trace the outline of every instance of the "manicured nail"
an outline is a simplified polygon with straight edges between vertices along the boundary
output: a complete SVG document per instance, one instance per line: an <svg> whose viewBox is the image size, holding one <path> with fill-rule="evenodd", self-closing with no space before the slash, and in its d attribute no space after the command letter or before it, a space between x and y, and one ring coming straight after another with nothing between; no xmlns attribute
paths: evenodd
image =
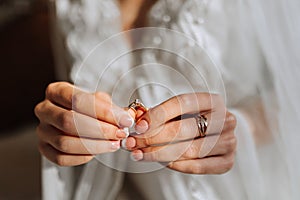
<svg viewBox="0 0 300 200"><path fill-rule="evenodd" d="M138 122L135 126L135 130L137 134L145 133L148 129L149 127L148 122L146 120L142 120Z"/></svg>
<svg viewBox="0 0 300 200"><path fill-rule="evenodd" d="M123 148L127 150L132 150L136 145L136 141L133 137L130 137L123 139L121 142L122 149Z"/></svg>
<svg viewBox="0 0 300 200"><path fill-rule="evenodd" d="M143 153L140 151L136 152L132 152L130 156L133 161L139 161L143 159Z"/></svg>
<svg viewBox="0 0 300 200"><path fill-rule="evenodd" d="M123 130L126 135L127 138L129 135L129 128L127 127L125 128L123 128Z"/></svg>
<svg viewBox="0 0 300 200"><path fill-rule="evenodd" d="M126 149L127 150L128 150L126 145L127 139L128 138L126 138L122 140L121 143L122 148Z"/></svg>
<svg viewBox="0 0 300 200"><path fill-rule="evenodd" d="M127 149L133 149L136 145L136 139L134 137L131 137L127 138L127 139L125 144Z"/></svg>
<svg viewBox="0 0 300 200"><path fill-rule="evenodd" d="M130 116L126 114L124 115L123 115L120 117L119 124L120 125L124 127L132 127L134 124L134 119Z"/></svg>
<svg viewBox="0 0 300 200"><path fill-rule="evenodd" d="M125 134L124 130L120 129L116 131L116 136L121 139L122 139L126 137L126 132Z"/></svg>
<svg viewBox="0 0 300 200"><path fill-rule="evenodd" d="M111 148L114 150L118 150L120 147L120 142L119 141L115 141L111 143Z"/></svg>

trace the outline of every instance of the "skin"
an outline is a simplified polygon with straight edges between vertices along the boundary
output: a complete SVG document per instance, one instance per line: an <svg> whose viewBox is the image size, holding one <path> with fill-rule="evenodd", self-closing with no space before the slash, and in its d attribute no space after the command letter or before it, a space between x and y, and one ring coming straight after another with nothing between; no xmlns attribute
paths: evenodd
<svg viewBox="0 0 300 200"><path fill-rule="evenodd" d="M227 111L220 97L204 93L181 95L170 99L144 113L137 119L136 130L143 134L127 138L127 148L132 151L133 157L137 160L161 162L168 162L168 168L186 173L203 174L217 174L227 172L233 165L236 146L236 139L233 132L236 125L235 117ZM48 85L45 100L38 104L35 109L35 113L40 121L36 131L39 141L39 149L42 154L51 161L61 166L74 166L87 163L97 154L117 151L120 147L120 141L127 136L122 127L131 127L135 112L127 111L113 104L109 95L99 92L93 94L84 92L65 82L58 82ZM197 138L198 130L194 117L177 118L178 116L195 114L193 113L206 113L209 124L206 138ZM164 144L172 141L177 143L169 144Z"/></svg>
<svg viewBox="0 0 300 200"><path fill-rule="evenodd" d="M83 164L88 162L97 154L117 151L120 147L120 141L126 137L126 132L121 128L133 126L133 119L129 112L113 104L109 95L99 92L93 94L84 92L76 88L71 84L63 82L51 83L46 90L46 95L45 100L38 104L35 108L35 113L40 121L36 131L39 141L39 149L42 154L51 161L61 166L73 166Z"/></svg>
<svg viewBox="0 0 300 200"><path fill-rule="evenodd" d="M35 113L40 121L36 131L39 141L39 149L42 155L51 161L61 166L74 166L84 164L93 159L95 155L104 153L117 151L120 147L120 141L126 137L126 132L122 131L124 127L130 127L133 123L133 119L137 120L136 131L142 134L127 138L126 145L135 160L162 162L167 162L169 168L183 173L204 174L218 174L227 172L233 165L236 146L236 139L233 132L236 125L235 117L227 111L220 97L216 95L211 95L206 93L188 94L178 96L170 99L144 113L123 109L113 104L110 96L106 93L98 92L93 94L82 91L67 82L57 82L49 85L46 90L45 99L35 107ZM145 26L147 13L155 1L151 2L129 0L131 1L120 1L120 6L123 30ZM191 115L203 112L208 119L209 126L206 138L196 138L199 133L195 120ZM169 142L177 142L172 144Z"/></svg>
<svg viewBox="0 0 300 200"><path fill-rule="evenodd" d="M120 9L122 26L122 30L125 31L135 28L138 28L147 26L147 15L151 8L156 2L156 0L147 1L141 0L118 0Z"/></svg>
<svg viewBox="0 0 300 200"><path fill-rule="evenodd" d="M170 169L186 173L199 174L219 174L224 173L231 169L234 163L234 158L237 142L234 134L234 130L236 126L236 120L233 114L227 111L220 96L204 93L198 93L194 94L186 94L174 97L159 105L151 109L140 118L139 118L135 128L140 133L133 137L127 138L126 147L132 151L132 155L136 160L162 162L167 162ZM208 120L208 128L206 138L199 138L199 132L193 114L204 113ZM181 116L188 115L185 117Z"/></svg>

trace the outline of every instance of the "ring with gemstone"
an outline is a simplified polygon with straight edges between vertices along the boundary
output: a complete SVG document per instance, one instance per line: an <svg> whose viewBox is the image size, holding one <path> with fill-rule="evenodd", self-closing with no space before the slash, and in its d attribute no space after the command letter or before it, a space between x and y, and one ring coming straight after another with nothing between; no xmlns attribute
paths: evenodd
<svg viewBox="0 0 300 200"><path fill-rule="evenodd" d="M128 108L133 110L133 111L137 112L137 110L142 110L144 112L148 111L148 108L145 106L144 105L139 99L135 99L134 102L130 103L128 107Z"/></svg>

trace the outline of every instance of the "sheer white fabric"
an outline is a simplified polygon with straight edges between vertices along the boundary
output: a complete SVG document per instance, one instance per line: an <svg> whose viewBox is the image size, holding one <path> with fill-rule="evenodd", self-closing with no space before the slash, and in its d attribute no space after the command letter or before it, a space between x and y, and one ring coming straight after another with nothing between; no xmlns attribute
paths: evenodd
<svg viewBox="0 0 300 200"><path fill-rule="evenodd" d="M298 102L300 88L296 81L299 77L299 45L300 37L299 2L291 0L285 1L265 1L253 0L249 1L231 0L224 1L218 0L206 1L184 0L159 0L150 11L149 20L151 26L168 28L187 34L204 47L221 71L226 88L227 104L231 111L236 114L238 121L236 133L238 140L238 146L235 167L225 175L209 175L201 176L184 174L165 169L146 174L127 174L128 179L142 197L146 199L207 199L211 200L224 199L256 199L300 199L300 192L297 188L300 184L299 162L298 155L299 136L297 127L300 117ZM66 37L66 45L74 61L72 76L80 86L93 92L96 84L101 63L94 63L92 59L85 64L89 67L77 77L77 71L83 60L98 43L121 31L118 6L115 1L107 0L56 0L57 16L60 22L58 26L62 29ZM117 199L123 184L127 184L125 174L109 168L94 160L82 167L64 168L59 167L43 159L44 164L43 175L43 196L45 200L86 199ZM111 93L114 84L122 72L116 65L108 73L103 85L97 88ZM152 101L146 102L150 107L169 97L168 94L162 94L160 90L140 92L141 98L151 91ZM100 55L105 59L119 50L127 47L125 42L118 41L118 49L108 45L106 55ZM197 52L193 51L193 44L187 44L183 53L201 62L197 56ZM109 159L122 165L122 160L126 159L120 154L114 154ZM161 76L159 71L151 71L151 76L146 75L137 81L146 81L153 76ZM131 59L122 61L123 70L129 70ZM171 61L167 57L161 56L159 62L167 64ZM171 65L180 71L181 61L176 61ZM140 56L145 60L154 58L146 52ZM176 81L169 79L170 84L176 85ZM123 99L115 99L121 106ZM169 39L161 37L160 41Z"/></svg>

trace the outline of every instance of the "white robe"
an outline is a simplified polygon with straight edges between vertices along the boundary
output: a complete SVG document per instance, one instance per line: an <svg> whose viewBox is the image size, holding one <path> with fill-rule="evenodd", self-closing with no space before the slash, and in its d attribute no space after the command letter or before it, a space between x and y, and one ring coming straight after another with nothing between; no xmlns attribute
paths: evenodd
<svg viewBox="0 0 300 200"><path fill-rule="evenodd" d="M203 47L217 68L202 71L209 86L209 91L221 93L225 97L228 108L236 115L238 123L235 133L238 139L238 144L235 167L225 175L192 175L176 172L166 168L160 169L160 165L153 164L148 173L125 173L129 165L133 165L129 172L142 171L148 167L131 162L127 153L122 151L112 154L101 155L87 164L79 167L59 167L43 158L43 199L48 200L65 200L74 199L79 200L140 198L145 199L199 199L212 200L223 199L234 200L249 199L253 200L278 199L298 199L299 195L294 185L299 183L299 172L294 173L298 163L290 161L285 147L277 136L283 134L281 127L273 131L275 121L280 113L274 80L275 74L271 73L269 49L262 40L255 17L262 13L253 11L257 4L236 0L223 1L219 0L205 1L183 0L158 0L151 10L149 16L150 26L175 30L192 39L178 39L176 35L150 35L144 35L145 43L164 49L173 50L200 66L206 57L199 53L199 46ZM132 95L140 98L149 106L153 106L174 95L194 90L207 91L205 87L197 87L193 80L198 78L182 59L174 59L167 53L160 53L146 50L132 55L121 57L106 70L103 69L112 59L129 50L128 45L117 36L113 43L102 43L96 50L94 47L120 31L120 14L117 4L110 0L56 0L57 29L65 37L67 53L72 57L72 70L71 77L75 84L89 91L101 90L113 94L113 99L119 106L127 106ZM250 108L255 108L257 101L262 103L266 112L267 124L258 124L271 126L270 141L262 144L257 144L247 117L243 114ZM170 67L175 71L156 65L145 67L140 71L134 66L143 63L160 63ZM169 91L159 86L145 87L131 93L136 87L155 82L169 86ZM184 80L178 82L178 73L188 77L192 82L191 86L183 85ZM249 113L250 117L260 118L261 116ZM130 70L134 71L127 76L123 77ZM293 148L300 142L294 142Z"/></svg>

